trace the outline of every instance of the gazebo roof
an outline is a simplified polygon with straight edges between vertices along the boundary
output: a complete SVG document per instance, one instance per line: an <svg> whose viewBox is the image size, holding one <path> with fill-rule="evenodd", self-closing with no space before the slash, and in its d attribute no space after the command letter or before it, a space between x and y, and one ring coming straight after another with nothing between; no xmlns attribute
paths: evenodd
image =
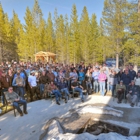
<svg viewBox="0 0 140 140"><path fill-rule="evenodd" d="M41 52L37 52L37 53L33 55L38 56L55 56L57 55L51 52L47 52L39 51Z"/></svg>

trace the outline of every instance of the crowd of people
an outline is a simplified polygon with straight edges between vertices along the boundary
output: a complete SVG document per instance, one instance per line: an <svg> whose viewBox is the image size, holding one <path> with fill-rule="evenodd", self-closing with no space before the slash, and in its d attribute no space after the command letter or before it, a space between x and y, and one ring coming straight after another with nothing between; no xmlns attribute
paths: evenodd
<svg viewBox="0 0 140 140"><path fill-rule="evenodd" d="M17 108L18 112L23 116L23 112L26 114L28 113L26 109L25 92L30 97L30 101L33 101L35 96L37 100L38 99L46 98L52 94L55 96L56 102L59 106L60 105L59 101L61 98L65 100L65 103L67 103L70 97L72 92L79 92L82 103L85 101L83 94L85 90L89 94L95 93L99 93L103 96L105 96L107 92L111 92L113 97L117 95L118 103L121 103L123 99L128 99L132 108L139 99L140 91L140 71L137 72L133 70L133 65L127 65L123 68L118 69L114 68L108 68L105 64L101 65L97 63L94 65L89 64L86 67L83 61L78 64L65 65L61 63L54 63L50 64L48 63L44 64L42 63L20 62L18 63L14 61L10 63L8 62L0 64L0 84L3 107L5 104L5 96L8 101L12 103L15 108ZM21 111L19 104L24 104L24 112Z"/></svg>

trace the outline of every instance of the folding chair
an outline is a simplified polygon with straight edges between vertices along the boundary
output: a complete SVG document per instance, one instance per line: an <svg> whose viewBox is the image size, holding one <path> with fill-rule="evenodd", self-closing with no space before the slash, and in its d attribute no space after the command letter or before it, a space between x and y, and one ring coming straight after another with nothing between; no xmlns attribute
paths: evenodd
<svg viewBox="0 0 140 140"><path fill-rule="evenodd" d="M74 100L74 96L76 93L79 97L79 92L74 90L74 87L72 90L72 97Z"/></svg>
<svg viewBox="0 0 140 140"><path fill-rule="evenodd" d="M117 89L115 89L113 97L113 102L117 96L117 100L118 98L118 96L116 90ZM125 94L125 90L123 94L123 99L126 104L126 100L125 97L126 99Z"/></svg>
<svg viewBox="0 0 140 140"><path fill-rule="evenodd" d="M52 100L55 96L52 92L48 92L48 98L49 96Z"/></svg>

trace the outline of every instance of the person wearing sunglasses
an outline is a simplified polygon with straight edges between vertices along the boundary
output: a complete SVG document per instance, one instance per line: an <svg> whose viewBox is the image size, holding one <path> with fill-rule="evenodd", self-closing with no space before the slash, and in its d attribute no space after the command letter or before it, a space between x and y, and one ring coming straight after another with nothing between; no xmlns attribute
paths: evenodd
<svg viewBox="0 0 140 140"><path fill-rule="evenodd" d="M8 102L12 104L10 105L12 105L16 108L20 115L21 116L23 116L23 112L25 114L28 114L27 109L27 104L26 100L22 100L19 95L15 92L13 91L13 87L9 87L7 92L6 92L5 96ZM21 105L19 104L23 105L23 111L21 109L19 105Z"/></svg>

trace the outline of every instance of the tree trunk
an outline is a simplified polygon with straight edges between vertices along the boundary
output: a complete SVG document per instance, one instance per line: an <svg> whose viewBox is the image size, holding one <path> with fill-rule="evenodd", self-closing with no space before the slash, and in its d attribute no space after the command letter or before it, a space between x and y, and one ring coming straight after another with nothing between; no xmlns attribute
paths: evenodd
<svg viewBox="0 0 140 140"><path fill-rule="evenodd" d="M138 13L140 13L140 0L138 0Z"/></svg>
<svg viewBox="0 0 140 140"><path fill-rule="evenodd" d="M118 70L119 66L119 54L117 52L116 57L116 67Z"/></svg>
<svg viewBox="0 0 140 140"><path fill-rule="evenodd" d="M4 61L3 60L3 51L2 40L0 38L0 62Z"/></svg>

